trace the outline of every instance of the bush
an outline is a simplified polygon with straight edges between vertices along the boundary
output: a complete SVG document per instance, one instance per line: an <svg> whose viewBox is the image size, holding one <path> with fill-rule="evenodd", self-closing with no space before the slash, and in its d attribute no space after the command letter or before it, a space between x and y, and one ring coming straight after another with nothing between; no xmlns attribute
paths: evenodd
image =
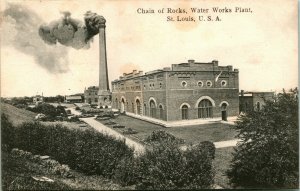
<svg viewBox="0 0 300 191"><path fill-rule="evenodd" d="M231 162L231 169L227 171L227 174L234 187L275 188L298 188L299 182L299 159L298 150L299 146L298 137L298 107L297 90L294 90L294 93L289 94L285 93L281 94L273 101L268 101L261 111L250 111L245 115L240 116L236 124L236 127L239 131L238 138L242 140L241 144L235 150L234 156Z"/></svg>
<svg viewBox="0 0 300 191"><path fill-rule="evenodd" d="M127 128L121 132L124 134L129 134L127 135L132 134L137 134L138 132L137 131L132 129L133 128Z"/></svg>
<svg viewBox="0 0 300 191"><path fill-rule="evenodd" d="M125 126L123 125L113 125L113 128L125 128Z"/></svg>
<svg viewBox="0 0 300 191"><path fill-rule="evenodd" d="M67 113L64 106L62 106L58 105L56 108L56 114L63 116L67 116ZM68 111L71 113L71 112L69 109Z"/></svg>
<svg viewBox="0 0 300 191"><path fill-rule="evenodd" d="M215 149L216 149L214 144L212 142L208 141L202 141L204 142L200 142L200 151L202 148L205 152L209 152L207 154L213 159L214 159L215 153Z"/></svg>
<svg viewBox="0 0 300 191"><path fill-rule="evenodd" d="M68 166L69 165L61 165L58 161L51 159L46 159L45 161L43 158L42 160L40 155L34 155L30 152L25 151L14 148L11 152L11 156L14 158L18 158L30 160L37 163L41 164L48 172L52 173L66 177L71 176L70 169Z"/></svg>
<svg viewBox="0 0 300 191"><path fill-rule="evenodd" d="M156 144L154 143L168 142L172 142L177 144L181 144L184 143L184 140L176 137L173 135L166 132L162 130L156 130L152 132L152 134L145 139L145 142L149 143L153 143Z"/></svg>
<svg viewBox="0 0 300 191"><path fill-rule="evenodd" d="M209 153L207 147L200 145L196 147L190 148L186 151L181 150L176 143L172 142L164 142L162 143L153 145L153 149L147 151L144 155L137 159L137 187L139 189L194 189L211 188L213 184L214 171L212 165L212 158Z"/></svg>
<svg viewBox="0 0 300 191"><path fill-rule="evenodd" d="M76 129L71 129L58 125L53 125L47 126L37 122L33 123L25 123L19 127L15 128L13 126L12 138L6 141L10 147L16 147L30 152L31 157L36 158L34 154L48 155L56 159L60 163L55 162L51 159L45 161L47 166L52 170L59 174L63 175L67 174L69 167L87 174L93 174L102 175L108 178L112 178L123 185L130 185L137 184L137 189L190 189L211 188L213 184L213 174L212 161L214 157L214 147L212 143L205 142L197 146L188 148L187 151L182 151L179 147L177 139L170 135L163 132L155 132L150 140L158 141L141 156L134 159L133 150L127 147L124 141L102 134L92 129L87 129L83 131ZM2 128L2 131L8 131L9 128ZM59 163L63 164L67 164L69 166L60 166ZM27 153L21 155L27 156ZM19 151L13 151L19 153Z"/></svg>
<svg viewBox="0 0 300 191"><path fill-rule="evenodd" d="M116 140L116 139L107 135L102 134L92 129L88 129L84 131L71 129L58 125L51 125L47 126L37 122L33 123L25 123L19 127L13 128L12 139L6 140L7 144L12 148L14 147L29 151L34 154L47 155L51 156L61 163L67 164L72 168L88 174L95 174L102 175L105 177L111 178L119 162L125 157L129 157L133 156L133 150L127 147L123 140ZM9 133L8 128L2 128L2 132L7 135Z"/></svg>
<svg viewBox="0 0 300 191"><path fill-rule="evenodd" d="M186 161L185 172L184 176L186 177L185 184L189 188L196 189L209 188L213 185L215 172L212 165L212 162L215 156L215 147L213 143L208 141L206 141L194 146L188 147L187 151L185 153Z"/></svg>
<svg viewBox="0 0 300 191"><path fill-rule="evenodd" d="M102 117L102 118L106 117L110 118L114 118L114 112L112 111L104 111L100 113L99 112L98 117Z"/></svg>
<svg viewBox="0 0 300 191"><path fill-rule="evenodd" d="M11 102L11 106L12 105L19 108L26 108L28 104L26 103L31 102L32 102L32 99L27 97L15 97L9 102Z"/></svg>
<svg viewBox="0 0 300 191"><path fill-rule="evenodd" d="M132 157L126 157L121 160L114 171L114 175L113 177L114 181L122 185L123 186L127 185L131 185L136 184L137 180L136 181L137 174L137 170L138 168L136 163L136 159Z"/></svg>
<svg viewBox="0 0 300 191"><path fill-rule="evenodd" d="M15 129L12 124L9 120L7 116L3 113L1 115L1 140L2 140L1 144L1 148L4 150L8 149L9 150L14 147L9 143L13 143L14 139L14 129Z"/></svg>
<svg viewBox="0 0 300 191"><path fill-rule="evenodd" d="M52 105L45 103L43 103L33 108L28 107L26 109L36 113L41 113L46 115L48 120L54 120L56 116L67 116L67 114L64 107L59 105L56 107L55 107Z"/></svg>
<svg viewBox="0 0 300 191"><path fill-rule="evenodd" d="M112 121L108 121L110 122L106 122L105 125L115 125L118 124Z"/></svg>
<svg viewBox="0 0 300 191"><path fill-rule="evenodd" d="M76 116L72 116L67 120L70 122L79 122L80 121L78 117Z"/></svg>

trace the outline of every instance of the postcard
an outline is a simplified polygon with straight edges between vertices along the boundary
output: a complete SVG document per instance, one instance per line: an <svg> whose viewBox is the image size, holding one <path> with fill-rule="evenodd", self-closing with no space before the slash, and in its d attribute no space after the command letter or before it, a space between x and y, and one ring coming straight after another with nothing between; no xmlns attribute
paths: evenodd
<svg viewBox="0 0 300 191"><path fill-rule="evenodd" d="M172 1L100 0L56 0L6 0L1 2L1 83L2 181L4 190L22 190L77 189L85 190L126 189L134 190L155 189L204 189L299 188L298 121L298 2L294 0L211 0Z"/></svg>

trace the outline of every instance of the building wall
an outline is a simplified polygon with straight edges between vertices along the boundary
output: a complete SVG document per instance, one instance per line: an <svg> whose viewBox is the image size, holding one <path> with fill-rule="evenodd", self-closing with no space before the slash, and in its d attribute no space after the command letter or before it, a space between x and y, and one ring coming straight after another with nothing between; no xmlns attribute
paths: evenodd
<svg viewBox="0 0 300 191"><path fill-rule="evenodd" d="M213 106L212 108L213 118L221 117L221 104L225 102L228 103L227 110L227 116L238 116L239 106L238 90L220 90L213 89L209 90L204 90L199 91L187 90L173 90L169 91L168 102L169 102L168 107L170 111L168 115L168 121L178 120L182 120L182 115L181 106L185 104L189 106L188 113L188 119L198 119L198 107L200 100L207 99L214 100L211 101Z"/></svg>
<svg viewBox="0 0 300 191"><path fill-rule="evenodd" d="M241 96L239 96L240 102L240 112L244 112L261 109L265 105L265 101L274 99L274 92L251 92L246 94L248 95L246 97L243 92Z"/></svg>
<svg viewBox="0 0 300 191"><path fill-rule="evenodd" d="M253 101L253 97L251 96L239 96L240 105L239 108L240 112L243 112L252 111L254 107Z"/></svg>
<svg viewBox="0 0 300 191"><path fill-rule="evenodd" d="M261 108L260 109L265 105L265 101L267 100L271 100L274 99L274 93L272 92L257 92L253 93L253 106L256 110L257 109ZM258 108L258 104L260 105L259 108Z"/></svg>
<svg viewBox="0 0 300 191"><path fill-rule="evenodd" d="M96 104L94 105L98 104L98 100L99 98L98 94L99 88L95 86L92 86L90 87L84 91L84 102L90 104Z"/></svg>
<svg viewBox="0 0 300 191"><path fill-rule="evenodd" d="M168 115L168 120L172 121L175 120L180 120L182 116L181 106L184 104L188 105L188 119L198 119L198 105L199 99L206 98L213 100L214 105L212 109L213 117L221 117L221 109L220 104L224 102L228 103L227 110L227 116L234 116L238 115L239 108L238 85L238 72L231 73L222 75L221 73L216 83L216 75L220 74L220 72L191 72L187 73L181 72L169 72L167 83L169 88L167 88L167 93L168 107L170 111ZM226 80L226 86L221 85L222 80ZM206 85L208 81L211 82L211 86ZM183 83L187 83L184 87Z"/></svg>
<svg viewBox="0 0 300 191"><path fill-rule="evenodd" d="M142 106L142 114L146 116L164 120L167 121L173 121L182 120L182 113L181 106L185 104L188 106L188 119L198 119L198 104L201 99L205 98L210 100L213 105L212 110L212 118L222 117L221 104L224 103L227 105L226 110L227 116L237 116L239 113L239 81L238 70L233 70L232 66L218 66L218 62L214 61L211 63L196 63L193 61L189 61L189 63L185 63L174 65L172 65L172 70L168 68L162 70L158 70L146 73L145 75L133 76L126 78L126 73L119 79L112 82L113 89L112 93L113 101L113 108L117 108L120 109L120 102L122 98L125 99L129 106L125 109L127 112L136 113L132 108L131 103L135 104L136 97L140 98ZM155 112L151 112L150 105L152 99L155 103ZM138 83L140 88L135 88ZM117 98L118 102L115 101Z"/></svg>
<svg viewBox="0 0 300 191"><path fill-rule="evenodd" d="M143 115L150 117L157 118L155 119L167 120L167 115L166 94L166 73L162 71L160 71L150 74L146 74L142 79L143 87L142 91L143 103ZM151 99L155 103L155 107L156 107L154 112L151 112L150 103ZM150 115L152 114L153 116Z"/></svg>
<svg viewBox="0 0 300 191"><path fill-rule="evenodd" d="M137 100L139 100L141 105L142 103L142 96L141 92L142 84L141 80L138 78L132 78L134 79L122 80L117 84L113 83L112 84L112 108L119 109L121 112L122 108L122 104L124 104L124 108L123 106L124 111L139 114L137 113L142 113L142 110L138 111L137 108L137 104L136 106Z"/></svg>

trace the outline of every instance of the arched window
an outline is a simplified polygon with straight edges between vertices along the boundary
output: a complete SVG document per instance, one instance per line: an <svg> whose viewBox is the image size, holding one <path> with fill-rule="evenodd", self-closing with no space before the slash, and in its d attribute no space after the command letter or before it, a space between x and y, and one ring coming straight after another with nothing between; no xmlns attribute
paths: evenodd
<svg viewBox="0 0 300 191"><path fill-rule="evenodd" d="M221 111L226 111L227 107L227 104L225 103L224 102L221 106Z"/></svg>
<svg viewBox="0 0 300 191"><path fill-rule="evenodd" d="M162 105L159 105L159 113L160 119L163 119L163 109Z"/></svg>
<svg viewBox="0 0 300 191"><path fill-rule="evenodd" d="M134 103L132 101L132 113L134 113Z"/></svg>
<svg viewBox="0 0 300 191"><path fill-rule="evenodd" d="M118 99L116 97L115 101L115 105L116 109L119 109Z"/></svg>
<svg viewBox="0 0 300 191"><path fill-rule="evenodd" d="M183 120L187 120L188 118L188 106L187 105L183 105L181 108L182 118Z"/></svg>
<svg viewBox="0 0 300 191"><path fill-rule="evenodd" d="M213 116L212 108L212 104L210 100L207 99L203 99L198 105L198 118L212 118Z"/></svg>
<svg viewBox="0 0 300 191"><path fill-rule="evenodd" d="M121 106L120 111L122 114L125 110L125 101L123 97L121 100Z"/></svg>
<svg viewBox="0 0 300 191"><path fill-rule="evenodd" d="M256 107L257 105L257 111L260 111L261 107L260 102L257 102Z"/></svg>
<svg viewBox="0 0 300 191"><path fill-rule="evenodd" d="M222 103L221 108L221 113L222 119L223 121L227 121L227 105L228 107L227 103Z"/></svg>
<svg viewBox="0 0 300 191"><path fill-rule="evenodd" d="M141 105L139 100L137 98L136 103L136 114L142 115L141 114Z"/></svg>
<svg viewBox="0 0 300 191"><path fill-rule="evenodd" d="M156 116L156 106L154 101L152 99L150 102L150 117L155 118Z"/></svg>
<svg viewBox="0 0 300 191"><path fill-rule="evenodd" d="M147 116L147 110L146 103L144 103L144 115Z"/></svg>

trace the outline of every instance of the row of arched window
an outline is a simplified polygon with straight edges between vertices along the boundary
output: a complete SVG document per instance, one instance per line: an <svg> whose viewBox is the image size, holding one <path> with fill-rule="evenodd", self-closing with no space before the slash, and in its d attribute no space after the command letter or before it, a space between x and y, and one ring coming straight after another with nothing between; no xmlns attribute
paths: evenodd
<svg viewBox="0 0 300 191"><path fill-rule="evenodd" d="M140 100L137 98L134 104L132 101L130 111L135 114L149 116L153 118L164 119L164 109L162 104L158 104L158 108L156 102L153 98L150 98L149 103L149 108L145 102L143 105L143 110L142 108ZM198 114L198 118L206 119L207 118L213 118L213 109L214 105L210 99L201 99L198 104L196 110L197 108ZM125 111L129 111L129 107L130 107L128 102L125 102L125 100L123 97L120 102L116 97L115 102L115 107L120 110L121 114ZM189 115L190 105L186 103L184 103L180 106L181 114L181 118L184 120L190 119ZM226 112L228 104L227 102L223 102L220 106L222 112Z"/></svg>

